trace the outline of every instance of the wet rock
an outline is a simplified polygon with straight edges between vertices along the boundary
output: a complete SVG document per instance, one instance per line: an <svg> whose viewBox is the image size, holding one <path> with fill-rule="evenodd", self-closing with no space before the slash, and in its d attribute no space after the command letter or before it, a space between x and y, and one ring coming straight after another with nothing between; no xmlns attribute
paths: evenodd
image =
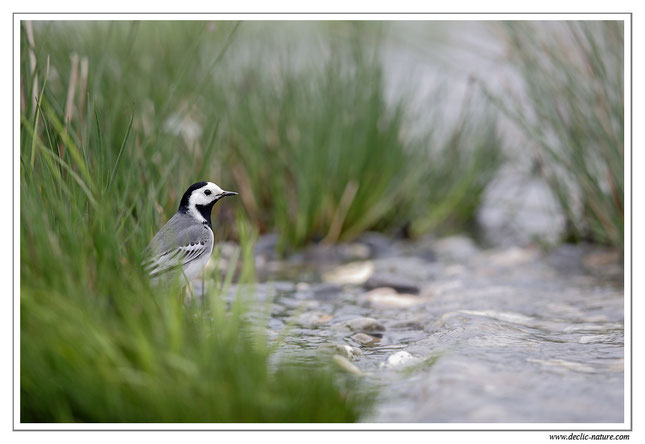
<svg viewBox="0 0 645 444"><path fill-rule="evenodd" d="M618 334L604 334L602 335L584 335L579 338L578 342L582 344L598 344L602 343L611 344L623 344L623 339L622 335Z"/></svg>
<svg viewBox="0 0 645 444"><path fill-rule="evenodd" d="M371 334L372 335L382 335L385 330L385 326L377 320L373 318L361 317L350 320L345 324L353 331Z"/></svg>
<svg viewBox="0 0 645 444"><path fill-rule="evenodd" d="M369 259L371 255L370 247L362 243L351 243L349 244L344 244L338 246L342 261L344 262L355 261L361 261Z"/></svg>
<svg viewBox="0 0 645 444"><path fill-rule="evenodd" d="M348 360L348 359L343 356L339 355L334 355L333 360L340 368L350 374L359 375L359 376L363 374L359 368Z"/></svg>
<svg viewBox="0 0 645 444"><path fill-rule="evenodd" d="M350 346L345 344L323 344L318 347L319 351L323 353L331 353L342 356L346 358L351 360L355 360L363 356L363 352L359 348Z"/></svg>
<svg viewBox="0 0 645 444"><path fill-rule="evenodd" d="M420 297L427 299L444 295L444 294L457 291L463 287L463 281L454 279L453 280L434 282L423 287L420 293Z"/></svg>
<svg viewBox="0 0 645 444"><path fill-rule="evenodd" d="M331 331L341 334L351 333L349 332L353 331L348 327L346 322L338 322L334 323L329 327ZM339 321L338 317L336 320Z"/></svg>
<svg viewBox="0 0 645 444"><path fill-rule="evenodd" d="M277 316L285 312L286 308L280 304L275 304L275 303L271 305L271 315L273 316Z"/></svg>
<svg viewBox="0 0 645 444"><path fill-rule="evenodd" d="M578 246L570 244L562 244L553 249L546 257L546 262L561 273L569 275L584 274L585 270L582 264L581 257L583 253L582 249Z"/></svg>
<svg viewBox="0 0 645 444"><path fill-rule="evenodd" d="M533 320L533 318L524 315L520 313L510 312L505 311L487 310L480 311L468 310L461 310L458 312L467 315L487 317L504 322L511 323L515 323L525 325L530 325Z"/></svg>
<svg viewBox="0 0 645 444"><path fill-rule="evenodd" d="M621 252L617 250L607 249L600 249L600 250L590 252L582 257L582 264L589 272L602 277L619 281L623 279L624 272L623 265L623 256Z"/></svg>
<svg viewBox="0 0 645 444"><path fill-rule="evenodd" d="M275 291L281 293L290 293L295 291L296 287L296 286L293 282L287 281L274 281L269 284L273 289Z"/></svg>
<svg viewBox="0 0 645 444"><path fill-rule="evenodd" d="M424 301L415 295L398 293L392 288L388 287L378 287L361 295L358 300L361 305L365 305L377 308L385 309L408 308Z"/></svg>
<svg viewBox="0 0 645 444"><path fill-rule="evenodd" d="M320 302L310 299L301 299L301 300L289 297L280 297L280 304L283 305L286 309L295 310L301 310L305 309L314 310L320 306Z"/></svg>
<svg viewBox="0 0 645 444"><path fill-rule="evenodd" d="M281 320L274 317L269 318L269 329L274 331L282 329L284 326L284 322L281 321Z"/></svg>
<svg viewBox="0 0 645 444"><path fill-rule="evenodd" d="M394 257L375 260L374 263L375 268L374 275L383 274L390 274L405 279L416 282L428 281L434 279L440 272L442 268L440 264L429 262L415 256L409 257Z"/></svg>
<svg viewBox="0 0 645 444"><path fill-rule="evenodd" d="M299 291L306 291L310 289L311 286L312 285L306 282L298 282L296 285L296 290Z"/></svg>
<svg viewBox="0 0 645 444"><path fill-rule="evenodd" d="M409 353L414 356L418 356L426 358L430 357L432 355L437 357L436 349L423 345L415 344L407 347L406 350Z"/></svg>
<svg viewBox="0 0 645 444"><path fill-rule="evenodd" d="M428 322L421 320L417 320L411 319L413 320L405 320L395 321L387 326L393 329L408 330L424 330L425 326Z"/></svg>
<svg viewBox="0 0 645 444"><path fill-rule="evenodd" d="M445 267L444 271L444 275L447 277L460 277L465 275L468 273L467 268L460 264L452 264L450 265Z"/></svg>
<svg viewBox="0 0 645 444"><path fill-rule="evenodd" d="M320 325L329 323L333 318L333 316L325 313L316 311L304 313L297 317L296 323L304 328L312 328Z"/></svg>
<svg viewBox="0 0 645 444"><path fill-rule="evenodd" d="M330 283L323 284L313 285L309 288L315 299L321 301L325 301L325 302L337 299L342 295L343 290L341 286L337 284Z"/></svg>
<svg viewBox="0 0 645 444"><path fill-rule="evenodd" d="M323 280L328 283L333 283L343 285L349 284L360 285L366 282L372 274L374 270L374 264L370 261L364 261L360 262L354 262L339 266L327 272L323 273Z"/></svg>
<svg viewBox="0 0 645 444"><path fill-rule="evenodd" d="M351 336L352 341L353 340L360 345L372 345L380 342L380 338L370 335L363 333L357 333Z"/></svg>
<svg viewBox="0 0 645 444"><path fill-rule="evenodd" d="M388 357L385 365L389 367L394 367L413 364L419 361L419 358L415 357L407 351L400 351L393 354Z"/></svg>
<svg viewBox="0 0 645 444"><path fill-rule="evenodd" d="M622 263L622 256L620 251L616 250L611 250L603 250L593 251L584 255L582 258L582 264L586 267L592 270L600 269L612 265L618 265Z"/></svg>
<svg viewBox="0 0 645 444"><path fill-rule="evenodd" d="M533 248L527 248L511 247L502 250L498 250L484 255L485 256L481 259L487 262L487 264L493 267L505 267L518 266L532 261L536 259L538 255L538 251Z"/></svg>
<svg viewBox="0 0 645 444"><path fill-rule="evenodd" d="M436 254L433 250L423 249L417 252L416 251L416 256L423 260L427 262L436 262L437 260L437 256Z"/></svg>
<svg viewBox="0 0 645 444"><path fill-rule="evenodd" d="M318 243L307 246L302 252L302 259L307 262L320 265L324 264L337 263L342 261L342 257L337 246L324 243Z"/></svg>
<svg viewBox="0 0 645 444"><path fill-rule="evenodd" d="M358 238L358 242L367 246L370 250L370 255L373 257L381 257L390 256L397 253L396 248L394 247L392 239L380 233L374 232L368 232L363 234Z"/></svg>
<svg viewBox="0 0 645 444"><path fill-rule="evenodd" d="M465 236L452 236L443 238L435 242L434 249L438 257L445 260L458 262L470 260L478 254L480 250L470 238Z"/></svg>
<svg viewBox="0 0 645 444"><path fill-rule="evenodd" d="M401 276L390 273L380 273L372 275L365 283L364 287L369 290L381 287L388 287L402 293L418 294L420 289L416 282Z"/></svg>
<svg viewBox="0 0 645 444"><path fill-rule="evenodd" d="M411 255L419 257L429 262L433 262L437 260L437 256L434 250L434 246L437 241L436 235L431 234L427 234L408 242L411 248L408 252L412 254Z"/></svg>
<svg viewBox="0 0 645 444"><path fill-rule="evenodd" d="M301 300L312 300L314 295L312 291L310 290L305 290L303 291L299 290L292 294L292 295L294 299Z"/></svg>

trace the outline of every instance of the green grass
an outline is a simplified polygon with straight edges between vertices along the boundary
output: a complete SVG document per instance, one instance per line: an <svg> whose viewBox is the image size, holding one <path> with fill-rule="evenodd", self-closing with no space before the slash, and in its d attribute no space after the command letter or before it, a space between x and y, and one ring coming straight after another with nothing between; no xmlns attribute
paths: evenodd
<svg viewBox="0 0 645 444"><path fill-rule="evenodd" d="M274 231L279 234L281 251L299 247L313 240L333 242L352 239L367 229L394 233L409 225L414 236L445 226L457 231L472 225L483 187L500 164L499 145L494 120L473 106L465 106L463 120L450 124L429 115L428 132L410 137L410 115L407 99L386 100L385 73L377 51L382 33L378 23L291 26L261 22L125 22L37 23L35 51L42 65L49 55L55 75L50 76L45 94L58 115L63 115L72 72L70 54L86 59L89 67L85 88L77 81L73 113L79 120L79 144L99 143L86 128L100 119L103 147L98 155L110 157L121 144L132 117L130 161L138 163L142 171L137 177L116 176L114 186L151 187L148 197L165 187L160 207L171 207L187 184L208 177L228 189L237 190L248 218L261 232ZM231 213L219 214L223 228L234 226ZM23 81L25 98L34 95L29 81ZM27 53L23 58L23 72L29 72ZM440 125L446 137L432 130ZM307 39L305 50L297 42Z"/></svg>
<svg viewBox="0 0 645 444"><path fill-rule="evenodd" d="M221 88L227 93L222 99L227 115L223 125L222 147L229 155L227 161L249 215L260 226L279 230L282 236L282 246L298 246L317 238L332 243L378 225L387 226L407 198L406 193L415 177L406 175L415 154L399 137L404 117L402 106L388 107L383 96L383 74L377 61L358 50L354 53L354 63L348 63L350 55L341 48L319 65L295 72L287 68L275 78L263 78L254 74L256 66L245 67L231 87ZM253 95L245 95L246 90L254 91Z"/></svg>
<svg viewBox="0 0 645 444"><path fill-rule="evenodd" d="M503 33L507 46L508 59L519 75L527 100L523 103L513 98L495 98L502 109L516 121L534 147L533 156L538 169L558 200L567 220L566 239L574 241L583 240L611 245L622 249L624 233L624 87L623 83L624 65L623 57L624 43L623 26L621 22L605 21L571 21L546 24L530 22L504 22Z"/></svg>
<svg viewBox="0 0 645 444"><path fill-rule="evenodd" d="M283 249L316 240L327 242L350 240L366 230L396 231L409 224L411 235L415 236L446 226L460 230L472 223L483 190L501 162L500 142L494 118L486 117L483 111L470 103L464 104L462 118L446 131L449 136L439 137L433 130L414 137L405 135L410 117L405 98L390 104L385 97L385 75L379 58L363 46L333 47L331 55L306 68L285 67L273 77L261 77L255 63L235 70L238 74L230 85L213 91L225 93L212 101L227 111L222 126L222 148L248 214L257 226L280 232ZM440 119L434 119L432 125L445 125Z"/></svg>
<svg viewBox="0 0 645 444"><path fill-rule="evenodd" d="M20 186L20 422L356 422L370 405L372 392L355 379L339 374L323 362L315 365L276 361L275 351L264 335L266 324L247 315L250 304L261 309L250 294L240 294L229 308L222 298L234 277L241 283L254 282L252 248L256 230L249 225L243 211L238 211L233 223L243 251L240 262L231 266L226 277L210 288L206 304L186 304L179 285L153 288L139 265L142 251L156 229L175 211L180 190L203 175L189 167L198 160L177 154L175 138L155 146L146 142L141 115L127 101L128 91L111 94L98 88L110 82L107 74L99 84L87 78L87 94L74 97L71 118L65 118L67 97L64 67L70 59L56 54L37 56L37 87L30 69L27 37L22 34L22 86L24 100L21 112ZM229 201L226 205L232 216L236 204ZM109 69L109 60L104 60L105 71ZM36 96L36 103L25 98ZM209 155L206 149L198 156Z"/></svg>

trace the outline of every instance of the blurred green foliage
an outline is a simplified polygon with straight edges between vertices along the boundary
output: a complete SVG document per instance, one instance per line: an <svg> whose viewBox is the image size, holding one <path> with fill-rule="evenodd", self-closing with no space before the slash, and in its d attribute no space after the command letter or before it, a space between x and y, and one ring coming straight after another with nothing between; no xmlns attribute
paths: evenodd
<svg viewBox="0 0 645 444"><path fill-rule="evenodd" d="M182 145L182 135L163 130L167 116L158 119L147 110L174 109L171 97L181 96L193 81L189 67L167 60L165 72L157 65L157 75L139 79L146 62L135 68L133 43L148 35L150 46L176 25L163 23L144 34L136 34L137 24L75 24L69 26L52 23L22 27L21 45L20 252L20 420L24 422L352 422L358 420L371 403L370 390L325 365L278 361L264 334L268 320L249 316L249 309L262 310L263 305L253 301L253 291L239 293L229 308L224 300L234 276L241 284L254 282L252 249L256 231L241 210L233 217L234 202L229 202L230 219L243 251L241 260L232 264L225 279L212 272L217 283L209 289L205 305L185 304L178 284L153 289L140 266L142 251L156 229L173 213L184 187L207 174L208 159L212 159L214 130L205 136L203 147ZM159 49L179 57L195 36L190 25ZM163 86L163 76L184 77L186 82ZM140 94L151 94L145 101Z"/></svg>
<svg viewBox="0 0 645 444"><path fill-rule="evenodd" d="M115 187L132 186L150 190L145 197L160 196L159 207L171 210L186 185L205 178L239 192L248 217L261 232L277 231L282 251L317 239L332 242L351 239L366 230L398 231L407 225L414 236L442 227L457 230L471 225L484 187L500 163L500 143L494 121L477 106L469 105L461 122L453 123L441 138L431 128L447 124L431 115L427 133L412 136L407 123L411 116L405 99L386 100L385 73L377 51L380 40L379 23L339 23L315 28L306 44L298 45L303 29L279 23L193 22L36 22L34 51L42 69L47 56L53 62L45 95L59 116L63 116L74 71L70 56L87 60L88 74L76 82L72 113L80 119L78 135L81 146L98 143L86 129L100 116L103 145L96 157L117 149L132 117L132 145L127 149L128 161L140 165L137 178L121 173L115 178ZM219 215L225 237L233 224L231 213ZM34 96L26 81L23 96ZM28 56L23 54L24 72L28 72ZM164 213L155 222L157 227L169 213ZM284 37L266 42L274 33Z"/></svg>
<svg viewBox="0 0 645 444"><path fill-rule="evenodd" d="M624 34L622 21L567 21L550 23L534 22L504 22L503 27L507 50L507 58L519 75L527 100L523 101L506 97L497 99L506 113L517 122L535 148L534 158L541 174L556 196L567 219L567 239L574 241L586 240L623 248L624 224Z"/></svg>

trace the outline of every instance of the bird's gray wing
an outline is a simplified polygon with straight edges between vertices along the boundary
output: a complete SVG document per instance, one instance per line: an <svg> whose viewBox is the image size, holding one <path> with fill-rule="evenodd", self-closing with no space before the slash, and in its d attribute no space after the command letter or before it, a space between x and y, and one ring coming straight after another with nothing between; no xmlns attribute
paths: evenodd
<svg viewBox="0 0 645 444"><path fill-rule="evenodd" d="M208 253L212 248L212 233L209 227L200 223L196 223L190 218L181 214L176 214L155 236L148 247L147 253L148 257L143 263L144 269L153 277L182 267Z"/></svg>

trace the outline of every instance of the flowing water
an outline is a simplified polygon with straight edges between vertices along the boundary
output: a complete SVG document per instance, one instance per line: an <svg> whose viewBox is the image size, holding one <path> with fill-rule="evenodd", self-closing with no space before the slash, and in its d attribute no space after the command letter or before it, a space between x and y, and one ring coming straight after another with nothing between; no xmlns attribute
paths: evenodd
<svg viewBox="0 0 645 444"><path fill-rule="evenodd" d="M583 246L562 246L548 253L533 247L515 247L481 250L465 236L423 241L413 244L369 234L355 244L336 247L314 247L283 262L259 251L256 258L259 273L266 282L254 288L260 299L270 300L269 338L276 338L285 331L279 356L298 361L325 356L380 388L377 405L364 422L622 422L624 413L624 309L621 258L616 252Z"/></svg>

